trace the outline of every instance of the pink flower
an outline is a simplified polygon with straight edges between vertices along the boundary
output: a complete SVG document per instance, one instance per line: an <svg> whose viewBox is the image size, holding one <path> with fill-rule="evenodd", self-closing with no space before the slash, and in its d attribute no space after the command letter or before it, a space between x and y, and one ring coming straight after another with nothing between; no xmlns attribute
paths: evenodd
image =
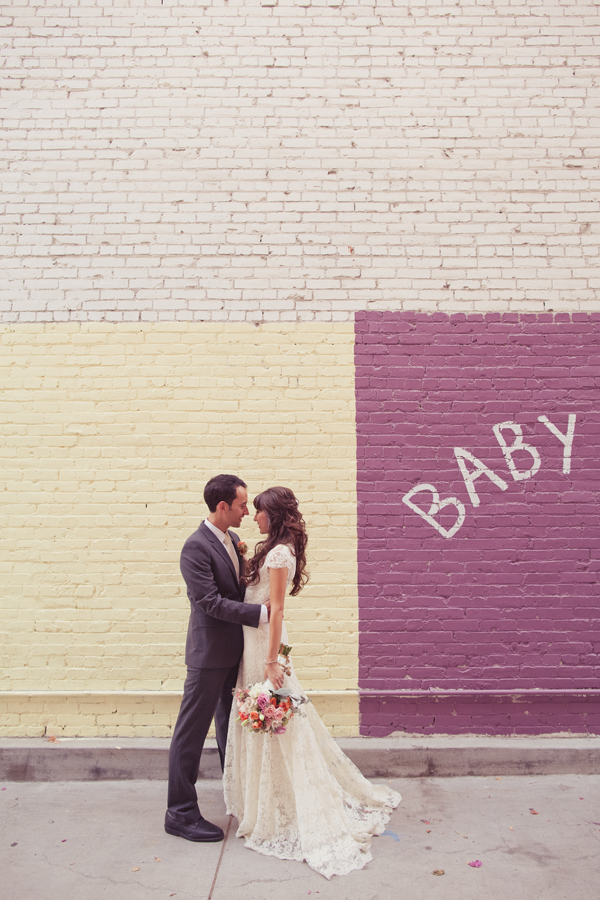
<svg viewBox="0 0 600 900"><path fill-rule="evenodd" d="M280 726L275 729L275 733L277 734L281 734L285 733L286 729L284 728L286 727Z"/></svg>
<svg viewBox="0 0 600 900"><path fill-rule="evenodd" d="M477 868L482 866L482 862L480 860L477 860L468 862L469 866Z"/></svg>

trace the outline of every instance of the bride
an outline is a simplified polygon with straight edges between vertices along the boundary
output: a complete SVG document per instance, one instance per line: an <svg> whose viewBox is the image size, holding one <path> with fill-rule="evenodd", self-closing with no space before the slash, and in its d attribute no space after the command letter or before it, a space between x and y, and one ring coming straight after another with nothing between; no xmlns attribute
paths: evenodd
<svg viewBox="0 0 600 900"><path fill-rule="evenodd" d="M235 701L230 718L223 780L227 812L239 820L237 836L246 838L246 846L268 856L307 862L316 871L328 878L362 868L372 859L370 849L371 836L380 834L401 796L387 786L372 786L339 748L310 703L303 705L287 726L285 734L271 736L256 734L241 726ZM292 490L284 487L272 487L259 494L254 500L256 523L265 539L257 545L254 557L248 562L244 579L247 585L245 602L266 604L270 600L270 621L256 628L244 627L244 651L239 670L237 688L269 680L277 689L282 686L297 694L303 693L293 669L288 677L277 660L280 643L289 641L283 620L285 595L290 587L292 597L299 593L307 579L305 571L305 549L307 541L304 522Z"/></svg>

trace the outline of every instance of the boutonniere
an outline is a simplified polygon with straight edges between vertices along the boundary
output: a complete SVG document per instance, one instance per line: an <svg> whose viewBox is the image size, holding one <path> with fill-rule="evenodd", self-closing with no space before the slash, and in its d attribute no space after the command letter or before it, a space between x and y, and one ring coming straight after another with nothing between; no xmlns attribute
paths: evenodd
<svg viewBox="0 0 600 900"><path fill-rule="evenodd" d="M248 550L248 548L246 542L242 541L241 541L237 543L237 551L240 556L245 556Z"/></svg>

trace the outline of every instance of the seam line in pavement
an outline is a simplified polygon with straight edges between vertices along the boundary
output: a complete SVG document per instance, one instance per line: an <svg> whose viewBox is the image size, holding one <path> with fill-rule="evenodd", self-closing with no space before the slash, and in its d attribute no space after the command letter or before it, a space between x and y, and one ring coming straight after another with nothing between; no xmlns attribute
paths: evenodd
<svg viewBox="0 0 600 900"><path fill-rule="evenodd" d="M216 883L218 874L225 850L226 845L230 831L231 823L233 817L230 815L227 827L218 862L216 868L214 877L207 900L211 900Z"/></svg>

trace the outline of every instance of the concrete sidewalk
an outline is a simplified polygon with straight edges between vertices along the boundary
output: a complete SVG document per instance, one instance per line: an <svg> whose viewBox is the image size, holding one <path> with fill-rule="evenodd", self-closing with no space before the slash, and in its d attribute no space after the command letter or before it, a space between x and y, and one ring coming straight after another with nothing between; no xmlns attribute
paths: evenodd
<svg viewBox="0 0 600 900"><path fill-rule="evenodd" d="M391 779L391 784L403 794L403 801L393 815L385 834L373 840L373 859L365 869L327 881L303 864L263 857L247 849L235 835L235 819L225 843L198 845L167 835L163 829L166 784L159 781L4 783L0 795L0 864L2 868L2 895L13 900L254 900L371 900L482 900L598 900L600 868L600 776L570 775ZM215 780L198 784L204 815L228 828L220 783ZM467 865L480 859L480 869ZM444 876L431 874L443 868Z"/></svg>

